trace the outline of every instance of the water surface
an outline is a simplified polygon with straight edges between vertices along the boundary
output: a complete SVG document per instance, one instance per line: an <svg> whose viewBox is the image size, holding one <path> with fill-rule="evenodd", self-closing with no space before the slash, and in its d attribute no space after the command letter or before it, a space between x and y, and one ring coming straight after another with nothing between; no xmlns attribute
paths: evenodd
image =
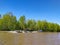
<svg viewBox="0 0 60 45"><path fill-rule="evenodd" d="M34 33L10 33L4 32L0 32L0 45L60 45L60 33L50 32L46 32Z"/></svg>

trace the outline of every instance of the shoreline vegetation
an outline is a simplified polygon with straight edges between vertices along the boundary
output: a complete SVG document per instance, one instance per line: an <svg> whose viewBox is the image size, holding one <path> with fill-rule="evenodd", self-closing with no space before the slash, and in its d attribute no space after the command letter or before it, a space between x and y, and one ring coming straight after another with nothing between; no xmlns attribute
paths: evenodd
<svg viewBox="0 0 60 45"><path fill-rule="evenodd" d="M16 31L20 33L21 31L25 31L25 32L29 31L30 32L34 31L43 32L60 32L60 25L56 23L47 22L46 20L41 20L43 21L39 20L36 20L38 21L31 19L25 19L27 18L23 15L24 16L20 16L19 20L16 19L16 16L15 16L10 12L5 14L3 15L4 16L0 15L0 31Z"/></svg>

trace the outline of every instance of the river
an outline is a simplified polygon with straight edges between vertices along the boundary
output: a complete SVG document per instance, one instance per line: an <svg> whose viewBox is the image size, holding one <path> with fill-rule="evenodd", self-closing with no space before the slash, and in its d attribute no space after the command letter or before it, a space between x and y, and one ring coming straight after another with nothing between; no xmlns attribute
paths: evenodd
<svg viewBox="0 0 60 45"><path fill-rule="evenodd" d="M34 33L10 33L4 32L0 32L0 45L60 45L60 33L52 32L46 32Z"/></svg>

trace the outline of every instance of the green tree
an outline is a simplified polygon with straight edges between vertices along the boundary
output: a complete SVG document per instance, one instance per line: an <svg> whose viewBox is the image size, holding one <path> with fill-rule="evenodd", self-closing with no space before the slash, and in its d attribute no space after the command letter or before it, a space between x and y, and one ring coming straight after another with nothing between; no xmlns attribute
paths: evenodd
<svg viewBox="0 0 60 45"><path fill-rule="evenodd" d="M17 20L16 25L16 30L20 30L21 28L19 26L19 22Z"/></svg>
<svg viewBox="0 0 60 45"><path fill-rule="evenodd" d="M38 30L42 30L42 24L40 20L38 20L36 24L37 31Z"/></svg>
<svg viewBox="0 0 60 45"><path fill-rule="evenodd" d="M27 23L27 27L28 29L34 31L32 30L36 30L36 24L35 20L28 20Z"/></svg>
<svg viewBox="0 0 60 45"><path fill-rule="evenodd" d="M49 28L50 32L57 32L57 28L56 24L52 23L50 25L50 30Z"/></svg>
<svg viewBox="0 0 60 45"><path fill-rule="evenodd" d="M27 29L26 28L25 26L26 22L25 16L21 16L19 20L19 27L23 30Z"/></svg>
<svg viewBox="0 0 60 45"><path fill-rule="evenodd" d="M9 30L7 31L12 30L21 30L19 29L24 30L28 29L33 31L37 30L41 30L45 32L60 32L60 25L55 23L47 22L46 20L40 21L41 20L36 21L32 19L31 20L27 20L26 21L25 16L21 16L19 20L16 19L16 16L14 16L11 12L4 14L1 18L1 14L0 17L0 30L5 31Z"/></svg>
<svg viewBox="0 0 60 45"><path fill-rule="evenodd" d="M46 20L42 21L42 29L43 31L47 31L48 30L47 26L48 28L48 24Z"/></svg>
<svg viewBox="0 0 60 45"><path fill-rule="evenodd" d="M60 25L57 24L57 32L60 32Z"/></svg>
<svg viewBox="0 0 60 45"><path fill-rule="evenodd" d="M4 14L3 17L3 30L15 30L16 26L16 21L17 23L16 17L11 15L10 13L6 13L8 14Z"/></svg>
<svg viewBox="0 0 60 45"><path fill-rule="evenodd" d="M3 21L4 20L0 19L0 30L2 30L3 26Z"/></svg>

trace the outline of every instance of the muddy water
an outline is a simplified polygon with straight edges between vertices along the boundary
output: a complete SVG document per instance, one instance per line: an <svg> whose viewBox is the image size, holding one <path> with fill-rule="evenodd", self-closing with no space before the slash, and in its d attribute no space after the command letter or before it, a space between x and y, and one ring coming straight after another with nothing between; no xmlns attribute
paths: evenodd
<svg viewBox="0 0 60 45"><path fill-rule="evenodd" d="M14 33L9 33L5 32L7 33L2 32L1 34L0 32L0 45L60 45L60 33L53 33L47 32L43 33L45 32L37 33L20 33L12 34Z"/></svg>

